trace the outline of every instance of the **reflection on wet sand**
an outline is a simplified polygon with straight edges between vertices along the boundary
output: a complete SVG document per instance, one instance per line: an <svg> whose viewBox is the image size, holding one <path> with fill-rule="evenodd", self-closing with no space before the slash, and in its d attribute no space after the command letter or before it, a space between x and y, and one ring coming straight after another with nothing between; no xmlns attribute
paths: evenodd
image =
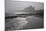
<svg viewBox="0 0 46 31"><path fill-rule="evenodd" d="M7 20L10 21L6 23L6 28L8 28L8 30L18 30L29 29L36 28L40 28L41 27L42 29L43 25L43 18L32 16L29 16L25 17L19 17L11 19L7 19L6 22Z"/></svg>

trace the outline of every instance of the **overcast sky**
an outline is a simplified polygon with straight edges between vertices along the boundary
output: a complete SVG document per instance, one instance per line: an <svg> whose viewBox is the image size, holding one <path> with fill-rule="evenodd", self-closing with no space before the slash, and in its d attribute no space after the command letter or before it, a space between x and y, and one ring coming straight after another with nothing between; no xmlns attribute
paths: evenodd
<svg viewBox="0 0 46 31"><path fill-rule="evenodd" d="M35 7L35 10L43 9L44 8L44 4L43 3L35 2L23 1L18 1L6 0L5 4L6 3L5 7L6 5L6 12L11 13L9 12L14 12L20 10L20 11L24 9L25 8L29 7L30 6Z"/></svg>

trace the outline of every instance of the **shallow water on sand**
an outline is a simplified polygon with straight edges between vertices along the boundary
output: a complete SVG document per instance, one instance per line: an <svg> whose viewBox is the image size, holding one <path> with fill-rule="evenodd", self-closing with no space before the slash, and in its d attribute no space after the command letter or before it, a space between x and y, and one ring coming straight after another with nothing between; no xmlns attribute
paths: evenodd
<svg viewBox="0 0 46 31"><path fill-rule="evenodd" d="M19 22L20 24L18 25L18 27L15 27L15 26L17 26L16 24L13 24L14 25L14 28L12 27L13 30L17 29L18 28L18 29L32 29L32 28L42 28L43 27L43 18L37 17L36 16L28 16L28 17L24 18L23 17L17 17L17 18L9 19L10 22L12 23L18 23ZM19 27L19 28L18 28Z"/></svg>

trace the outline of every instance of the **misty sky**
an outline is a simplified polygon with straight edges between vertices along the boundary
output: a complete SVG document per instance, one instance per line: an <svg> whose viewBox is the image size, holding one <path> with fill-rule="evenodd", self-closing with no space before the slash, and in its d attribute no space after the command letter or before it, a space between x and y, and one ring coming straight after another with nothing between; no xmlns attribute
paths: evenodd
<svg viewBox="0 0 46 31"><path fill-rule="evenodd" d="M20 11L25 9L23 8L26 8L30 6L35 7L35 10L43 9L44 8L44 4L43 3L35 2L23 1L18 1L6 0L5 4L6 3L5 5L6 7L5 6L6 10L7 13L14 12L15 12L19 10Z"/></svg>

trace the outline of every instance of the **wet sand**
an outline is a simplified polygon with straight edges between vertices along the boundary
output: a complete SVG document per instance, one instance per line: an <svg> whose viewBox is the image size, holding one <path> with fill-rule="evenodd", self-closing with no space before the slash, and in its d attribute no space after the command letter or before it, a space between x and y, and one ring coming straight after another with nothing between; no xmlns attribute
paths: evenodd
<svg viewBox="0 0 46 31"><path fill-rule="evenodd" d="M24 21L26 20L27 21L29 22L21 29L21 30L25 29L23 30L27 29L31 29L38 28L43 28L43 18L38 17L34 16L30 16L26 17L26 19L25 20L22 18L21 17L18 19ZM11 21L14 22L16 20ZM15 19L15 18L14 17L14 19ZM19 22L20 22L21 21L19 21ZM14 30L14 29L13 28L13 30Z"/></svg>

